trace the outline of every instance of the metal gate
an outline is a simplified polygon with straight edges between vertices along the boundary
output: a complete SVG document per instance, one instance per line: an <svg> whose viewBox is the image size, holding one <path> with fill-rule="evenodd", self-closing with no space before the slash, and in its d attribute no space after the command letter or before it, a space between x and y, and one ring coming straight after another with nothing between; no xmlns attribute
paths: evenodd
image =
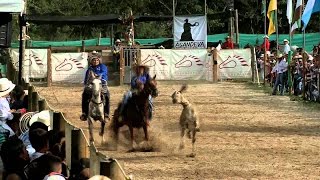
<svg viewBox="0 0 320 180"><path fill-rule="evenodd" d="M122 61L124 64L124 70L123 74L124 72L123 78L124 76L123 83L129 84L133 75L134 72L130 71L132 70L132 64L139 61L138 58L139 53L140 49L136 47L130 46L128 47L123 47L122 50Z"/></svg>

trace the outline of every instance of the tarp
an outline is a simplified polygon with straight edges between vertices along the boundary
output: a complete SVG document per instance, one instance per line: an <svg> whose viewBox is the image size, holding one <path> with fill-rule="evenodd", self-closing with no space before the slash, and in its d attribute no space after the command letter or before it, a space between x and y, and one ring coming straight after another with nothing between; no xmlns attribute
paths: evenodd
<svg viewBox="0 0 320 180"><path fill-rule="evenodd" d="M0 12L4 12L17 13L21 13L24 9L24 1L22 0L0 0Z"/></svg>
<svg viewBox="0 0 320 180"><path fill-rule="evenodd" d="M51 45L52 47L75 46L81 47L83 41L30 41L30 47L48 47ZM256 45L256 43L260 45L263 43L263 34L240 34L239 44L241 49L247 44ZM307 33L306 36L306 49L309 53L313 49L313 45L317 45L320 41L320 33ZM157 38L155 39L134 39L142 45L152 45L160 43L174 38ZM220 40L224 41L224 38L228 35L226 33L222 34L208 35L207 38L207 42L217 42ZM292 42L292 46L296 46L301 47L303 46L303 35L295 33L293 37ZM85 46L94 46L98 44L99 39L90 39L85 41ZM110 46L110 38L100 38L100 45L106 46ZM284 39L289 39L289 36L286 34L279 34L279 43L281 44ZM18 48L19 43L12 43L12 48ZM269 40L276 40L276 35L271 35Z"/></svg>

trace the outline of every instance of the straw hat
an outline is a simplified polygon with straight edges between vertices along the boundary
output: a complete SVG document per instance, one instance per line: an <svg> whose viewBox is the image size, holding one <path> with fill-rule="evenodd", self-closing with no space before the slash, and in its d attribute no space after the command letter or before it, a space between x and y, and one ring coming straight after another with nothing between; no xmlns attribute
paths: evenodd
<svg viewBox="0 0 320 180"><path fill-rule="evenodd" d="M29 122L29 126L30 126L35 122L40 122L46 125L47 127L48 125L48 130L51 130L51 126L53 123L53 112L48 110L43 110L45 111L42 111L32 116Z"/></svg>
<svg viewBox="0 0 320 180"><path fill-rule="evenodd" d="M0 81L0 97L6 96L7 95L15 88L15 84L14 84L9 80L6 78L1 78Z"/></svg>
<svg viewBox="0 0 320 180"><path fill-rule="evenodd" d="M312 61L314 58L312 55L308 55L308 61Z"/></svg>
<svg viewBox="0 0 320 180"><path fill-rule="evenodd" d="M277 56L278 59L283 57L283 56L280 52Z"/></svg>

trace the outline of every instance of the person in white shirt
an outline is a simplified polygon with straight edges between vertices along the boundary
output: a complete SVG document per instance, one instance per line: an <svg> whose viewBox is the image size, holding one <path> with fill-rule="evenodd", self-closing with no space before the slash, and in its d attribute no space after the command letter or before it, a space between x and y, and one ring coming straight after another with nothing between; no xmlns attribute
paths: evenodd
<svg viewBox="0 0 320 180"><path fill-rule="evenodd" d="M15 85L16 84L14 84L6 78L1 78L0 81L0 145L9 137L15 135L14 131L10 128L6 122L13 119L14 115L13 117L12 111L13 112L10 108L8 99L7 98L9 97L9 93L14 89Z"/></svg>
<svg viewBox="0 0 320 180"><path fill-rule="evenodd" d="M286 39L284 39L283 42L284 42L284 46L283 53L285 54L289 54L289 52L291 49L289 43L290 42Z"/></svg>
<svg viewBox="0 0 320 180"><path fill-rule="evenodd" d="M280 88L280 94L283 95L284 93L284 86L285 82L284 81L284 72L288 71L287 70L288 65L286 61L284 61L282 53L281 55L280 53L277 57L278 62L277 63L272 70L272 73L276 73L276 80L273 89L272 95L276 95L276 91L277 91L279 85L281 85Z"/></svg>

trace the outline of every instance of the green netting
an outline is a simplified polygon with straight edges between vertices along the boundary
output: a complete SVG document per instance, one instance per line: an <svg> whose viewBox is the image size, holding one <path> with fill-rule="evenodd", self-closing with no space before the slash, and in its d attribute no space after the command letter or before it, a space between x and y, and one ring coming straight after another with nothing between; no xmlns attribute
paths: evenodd
<svg viewBox="0 0 320 180"><path fill-rule="evenodd" d="M78 47L82 46L82 41L78 40L79 41L30 41L30 47L49 47L50 45L53 47L74 46L78 46ZM262 45L263 39L264 34L240 34L239 41L240 48L244 47L247 44L255 45L257 43ZM311 51L314 45L318 44L320 41L320 33L310 33L305 35L306 43L305 41L307 51ZM134 39L142 45L152 45L166 41L173 38L159 38L155 39ZM303 34L295 34L292 40L291 45L301 47L303 46ZM217 42L220 40L224 41L224 39L227 35L226 33L222 34L208 35L207 42ZM86 46L95 46L99 44L99 39L91 39L87 40L84 40ZM106 46L110 46L110 38L100 38L100 45ZM284 39L289 39L289 36L286 34L282 34L278 36L280 45ZM12 48L19 48L19 43L12 43ZM276 40L276 35L274 34L270 36L270 40Z"/></svg>

